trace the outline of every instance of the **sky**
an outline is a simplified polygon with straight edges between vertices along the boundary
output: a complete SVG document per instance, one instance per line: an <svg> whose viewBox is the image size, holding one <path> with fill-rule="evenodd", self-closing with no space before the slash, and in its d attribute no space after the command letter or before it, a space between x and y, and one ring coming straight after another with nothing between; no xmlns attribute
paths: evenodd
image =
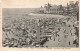
<svg viewBox="0 0 80 51"><path fill-rule="evenodd" d="M11 7L14 8L23 8L21 7L28 8L39 8L41 6L45 6L43 5L49 3L53 5L55 5L53 4L58 5L63 4L61 5L66 6L69 1L78 1L76 0L2 0L3 2L2 1L3 8Z"/></svg>

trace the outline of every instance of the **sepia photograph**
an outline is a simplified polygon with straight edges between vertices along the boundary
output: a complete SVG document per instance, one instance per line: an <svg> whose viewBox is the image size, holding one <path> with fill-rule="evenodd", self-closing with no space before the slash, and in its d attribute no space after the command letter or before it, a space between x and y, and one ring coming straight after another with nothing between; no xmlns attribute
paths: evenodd
<svg viewBox="0 0 80 51"><path fill-rule="evenodd" d="M2 47L9 47L24 48L29 48L27 47L34 48L32 47L39 48L46 48L44 47L48 48L61 47L79 48L79 2L78 0L74 1L76 0L67 0L67 3L65 0L61 0L59 3L58 0L43 0L45 1L41 0L42 1L38 0L37 0L33 2L33 0L29 1L31 2L26 2L24 3L26 8L2 8ZM16 5L18 4L11 4L15 6ZM20 6L19 4L18 6ZM21 6L23 6L22 4ZM20 3L21 5L21 2ZM28 4L25 4L26 3Z"/></svg>

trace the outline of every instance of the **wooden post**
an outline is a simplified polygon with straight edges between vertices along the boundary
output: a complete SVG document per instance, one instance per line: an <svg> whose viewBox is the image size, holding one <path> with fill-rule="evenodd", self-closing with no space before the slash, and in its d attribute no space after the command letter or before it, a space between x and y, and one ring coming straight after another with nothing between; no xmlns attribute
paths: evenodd
<svg viewBox="0 0 80 51"><path fill-rule="evenodd" d="M40 20L38 18L37 22L38 26L37 24L37 41L39 44L40 40Z"/></svg>

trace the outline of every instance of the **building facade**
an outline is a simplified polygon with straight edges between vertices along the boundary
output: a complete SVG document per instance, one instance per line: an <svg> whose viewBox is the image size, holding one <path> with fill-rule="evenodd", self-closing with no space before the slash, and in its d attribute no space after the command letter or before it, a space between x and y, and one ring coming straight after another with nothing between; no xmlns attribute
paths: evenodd
<svg viewBox="0 0 80 51"><path fill-rule="evenodd" d="M49 4L45 4L47 5L43 7L41 5L40 11L41 13L50 14L63 14L63 6L62 5L56 6L58 5L52 5L48 3Z"/></svg>

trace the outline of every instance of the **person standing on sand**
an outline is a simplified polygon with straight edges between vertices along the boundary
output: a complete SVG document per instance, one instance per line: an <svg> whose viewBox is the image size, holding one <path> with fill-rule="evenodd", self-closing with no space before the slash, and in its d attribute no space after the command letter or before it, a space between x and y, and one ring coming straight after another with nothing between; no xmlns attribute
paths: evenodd
<svg viewBox="0 0 80 51"><path fill-rule="evenodd" d="M69 40L69 44L70 46L70 42Z"/></svg>

